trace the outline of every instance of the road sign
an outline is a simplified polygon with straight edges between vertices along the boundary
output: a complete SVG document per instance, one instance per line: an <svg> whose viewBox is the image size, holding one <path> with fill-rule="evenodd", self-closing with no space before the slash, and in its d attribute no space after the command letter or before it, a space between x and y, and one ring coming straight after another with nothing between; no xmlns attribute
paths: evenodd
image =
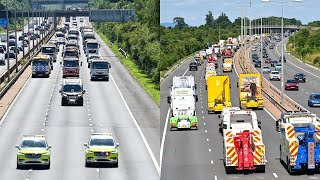
<svg viewBox="0 0 320 180"><path fill-rule="evenodd" d="M39 3L37 2L32 2L32 9L34 10L39 9Z"/></svg>
<svg viewBox="0 0 320 180"><path fill-rule="evenodd" d="M8 25L8 20L5 18L0 18L0 27L7 27Z"/></svg>

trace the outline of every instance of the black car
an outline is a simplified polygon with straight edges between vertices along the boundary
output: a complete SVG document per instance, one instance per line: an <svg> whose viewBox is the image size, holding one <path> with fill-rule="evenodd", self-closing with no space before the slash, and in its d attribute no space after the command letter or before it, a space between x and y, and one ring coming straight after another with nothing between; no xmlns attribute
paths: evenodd
<svg viewBox="0 0 320 180"><path fill-rule="evenodd" d="M261 69L261 61L260 60L256 60L254 66L256 67L260 67Z"/></svg>
<svg viewBox="0 0 320 180"><path fill-rule="evenodd" d="M28 37L28 33L23 33L23 37Z"/></svg>
<svg viewBox="0 0 320 180"><path fill-rule="evenodd" d="M16 40L15 35L11 35L13 34L9 35L9 39L14 39L15 41L15 38Z"/></svg>
<svg viewBox="0 0 320 180"><path fill-rule="evenodd" d="M15 53L12 51L10 51L9 54L9 58L11 58L15 59ZM5 56L6 59L8 57L8 53L6 53Z"/></svg>
<svg viewBox="0 0 320 180"><path fill-rule="evenodd" d="M35 38L40 38L40 35L38 34L34 34Z"/></svg>
<svg viewBox="0 0 320 180"><path fill-rule="evenodd" d="M271 67L275 67L275 65L279 63L277 60L272 60L271 63Z"/></svg>
<svg viewBox="0 0 320 180"><path fill-rule="evenodd" d="M14 46L10 47L9 46L9 50L11 50L15 53L19 54L20 53L19 49Z"/></svg>
<svg viewBox="0 0 320 180"><path fill-rule="evenodd" d="M3 44L1 45L0 46L1 47L5 50L3 51L6 51L6 45Z"/></svg>
<svg viewBox="0 0 320 180"><path fill-rule="evenodd" d="M268 58L268 54L267 53L263 53L263 58Z"/></svg>
<svg viewBox="0 0 320 180"><path fill-rule="evenodd" d="M13 40L9 40L9 46L16 46L16 41L12 39Z"/></svg>
<svg viewBox="0 0 320 180"><path fill-rule="evenodd" d="M298 81L299 82L306 82L306 75L302 73L298 73L294 74L294 79Z"/></svg>
<svg viewBox="0 0 320 180"><path fill-rule="evenodd" d="M259 58L259 57L254 57L253 56L252 61L255 62L260 59Z"/></svg>
<svg viewBox="0 0 320 180"><path fill-rule="evenodd" d="M25 40L24 39L24 37L23 36L19 36L18 40L21 41Z"/></svg>
<svg viewBox="0 0 320 180"><path fill-rule="evenodd" d="M284 62L286 62L286 57L284 55L283 60L284 58ZM279 60L280 63L282 59L280 55Z"/></svg>
<svg viewBox="0 0 320 180"><path fill-rule="evenodd" d="M197 62L194 62L194 61L189 64L189 69L190 71L195 70L197 71L198 70L198 66Z"/></svg>

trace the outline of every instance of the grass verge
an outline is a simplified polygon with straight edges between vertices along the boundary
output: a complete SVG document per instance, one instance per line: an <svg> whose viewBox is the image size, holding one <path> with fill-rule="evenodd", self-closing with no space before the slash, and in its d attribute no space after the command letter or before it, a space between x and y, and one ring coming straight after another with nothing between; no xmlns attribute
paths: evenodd
<svg viewBox="0 0 320 180"><path fill-rule="evenodd" d="M129 55L127 59L123 54L119 52L118 47L114 44L104 35L100 32L98 30L98 33L103 40L112 50L119 58L124 66L126 67L129 72L138 82L149 95L157 104L159 107L160 105L160 90L158 86L154 83L151 80L143 71L138 68L138 67L130 57Z"/></svg>

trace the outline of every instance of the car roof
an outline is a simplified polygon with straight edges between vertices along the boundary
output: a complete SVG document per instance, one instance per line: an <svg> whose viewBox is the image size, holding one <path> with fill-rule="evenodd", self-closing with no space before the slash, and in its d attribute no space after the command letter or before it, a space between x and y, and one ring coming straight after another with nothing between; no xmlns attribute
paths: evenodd
<svg viewBox="0 0 320 180"><path fill-rule="evenodd" d="M297 73L294 75L304 75L304 73Z"/></svg>
<svg viewBox="0 0 320 180"><path fill-rule="evenodd" d="M69 79L64 79L63 81L63 85L71 84L72 85L82 85L82 83L81 79L75 78L77 79L71 78Z"/></svg>
<svg viewBox="0 0 320 180"><path fill-rule="evenodd" d="M46 140L44 135L24 135L23 138L23 140Z"/></svg>
<svg viewBox="0 0 320 180"><path fill-rule="evenodd" d="M278 73L280 72L278 71L271 71L271 73L277 72Z"/></svg>
<svg viewBox="0 0 320 180"><path fill-rule="evenodd" d="M112 133L92 133L91 135L91 139L94 139L92 138L97 139L113 139Z"/></svg>

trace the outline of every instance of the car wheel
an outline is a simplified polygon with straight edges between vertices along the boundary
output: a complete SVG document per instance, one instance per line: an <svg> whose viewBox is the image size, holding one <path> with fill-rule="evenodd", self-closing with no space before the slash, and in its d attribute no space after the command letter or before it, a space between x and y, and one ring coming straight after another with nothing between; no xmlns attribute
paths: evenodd
<svg viewBox="0 0 320 180"><path fill-rule="evenodd" d="M16 169L22 169L22 165L19 165L17 161L17 165Z"/></svg>
<svg viewBox="0 0 320 180"><path fill-rule="evenodd" d="M117 168L118 166L118 162L120 161L118 161L112 165Z"/></svg>

